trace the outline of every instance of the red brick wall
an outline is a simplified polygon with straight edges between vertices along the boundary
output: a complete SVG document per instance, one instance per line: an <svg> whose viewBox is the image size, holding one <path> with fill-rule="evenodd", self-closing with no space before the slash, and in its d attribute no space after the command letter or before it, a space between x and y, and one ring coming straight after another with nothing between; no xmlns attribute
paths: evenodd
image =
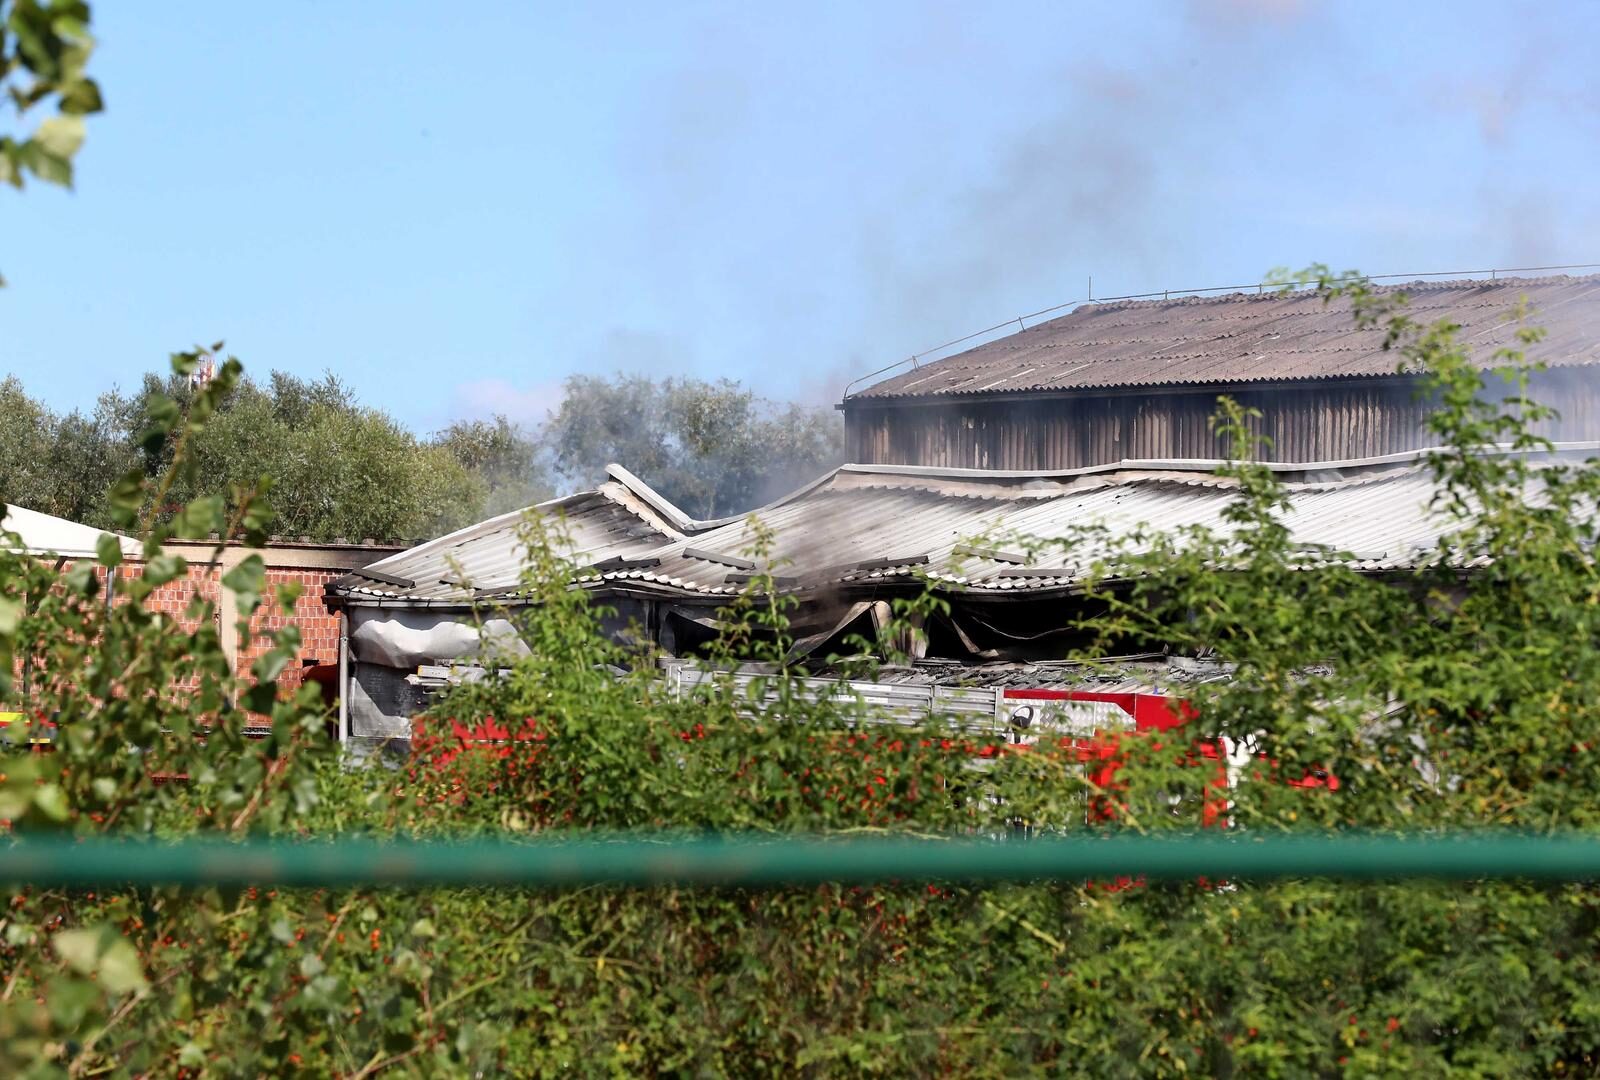
<svg viewBox="0 0 1600 1080"><path fill-rule="evenodd" d="M266 594L252 621L250 639L242 645L238 655L238 670L246 674L252 663L270 647L270 634L292 624L300 627L301 645L298 656L279 680L281 686L291 689L300 685L302 665L307 660L323 663L336 663L338 658L339 623L337 614L328 610L323 601L325 583L342 575L343 571L303 569L268 569L266 581ZM302 590L292 615L285 612L276 601L275 588L292 582L300 584Z"/></svg>
<svg viewBox="0 0 1600 1080"><path fill-rule="evenodd" d="M339 618L324 605L324 586L346 573L346 569L273 566L273 562L294 562L306 548L268 549L268 566L262 603L252 617L248 638L240 642L236 655L236 671L247 677L252 664L270 647L271 634L292 623L300 628L300 651L279 679L279 685L290 690L301 686L303 666L307 661L323 664L338 663ZM187 615L188 604L197 593L221 609L221 572L197 561L191 563L186 575L154 590L145 603L148 609L168 616L190 634L197 626ZM276 587L293 582L302 587L293 614L284 611L275 598ZM349 551L352 569L390 553L388 549ZM142 563L130 561L117 568L119 582L142 574ZM217 627L226 644L231 645L236 632L233 626ZM325 549L314 549L313 556L329 562ZM15 666L20 675L23 660L18 656ZM36 671L35 679L45 674Z"/></svg>
<svg viewBox="0 0 1600 1080"><path fill-rule="evenodd" d="M150 594L145 604L147 610L164 614L177 621L190 634L197 628L197 624L186 616L186 611L191 600L196 593L213 602L218 600L220 592L219 573L202 566L191 565L186 576L159 587ZM135 578L142 573L143 565L126 563L117 569L119 579Z"/></svg>

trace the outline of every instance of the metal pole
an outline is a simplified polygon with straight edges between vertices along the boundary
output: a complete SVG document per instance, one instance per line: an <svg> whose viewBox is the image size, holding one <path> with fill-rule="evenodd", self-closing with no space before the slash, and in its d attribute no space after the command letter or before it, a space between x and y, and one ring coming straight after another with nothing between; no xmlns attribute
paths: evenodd
<svg viewBox="0 0 1600 1080"><path fill-rule="evenodd" d="M587 834L581 839L531 841L387 842L354 838L315 842L193 840L167 844L100 838L23 840L0 848L0 885L72 886L173 885L194 887L260 884L311 887L388 886L417 887L462 886L565 888L594 885L768 888L826 883L1005 882L1080 882L1118 878L1212 882L1314 877L1369 881L1410 879L1580 881L1600 880L1600 837L1494 834L1406 837L1339 834L1269 837L1200 835L1047 837L1019 840L782 837L743 835L720 838Z"/></svg>
<svg viewBox="0 0 1600 1080"><path fill-rule="evenodd" d="M341 746L347 742L349 737L348 692L349 667L348 660L348 621L346 612L339 612L339 644L337 685L338 689L338 709L337 738Z"/></svg>

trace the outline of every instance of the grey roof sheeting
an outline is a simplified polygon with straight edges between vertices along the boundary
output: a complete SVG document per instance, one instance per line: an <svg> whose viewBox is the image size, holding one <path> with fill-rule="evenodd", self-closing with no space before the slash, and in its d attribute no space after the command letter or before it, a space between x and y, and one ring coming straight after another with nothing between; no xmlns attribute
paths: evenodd
<svg viewBox="0 0 1600 1080"><path fill-rule="evenodd" d="M912 467L847 465L755 513L773 535L770 570L784 587L799 591L903 583L923 572L945 587L994 596L1069 590L1101 552L1085 546L1043 552L1031 564L1019 564L1013 535L1059 540L1094 522L1116 537L1202 524L1221 531L1236 482L1215 475L1216 462L1124 462L1056 474L1025 474ZM612 591L715 602L744 588L752 537L745 519L671 523L651 506L663 500L622 469L598 489L537 507L546 516L563 515L569 539L560 550L582 568L580 581ZM1299 544L1348 553L1358 570L1405 569L1435 544L1448 525L1430 507L1435 489L1420 451L1361 461L1270 466L1283 478L1292 504L1286 520ZM334 602L407 607L468 604L491 597L512 604L524 560L517 515L506 515L371 565L377 577L348 576L328 587ZM1563 444L1565 453L1588 452L1600 444ZM971 544L981 537L999 537L1000 544Z"/></svg>
<svg viewBox="0 0 1600 1080"><path fill-rule="evenodd" d="M517 584L522 573L526 545L521 535L525 510L504 514L376 562L329 585L328 596L363 604L404 598L407 605L463 601L472 597L474 590L492 590ZM599 488L529 507L548 524L553 549L560 555L586 564L610 559L643 557L684 534L638 497L626 483L610 479Z"/></svg>
<svg viewBox="0 0 1600 1080"><path fill-rule="evenodd" d="M1383 348L1384 329L1357 329L1348 298L1328 303L1316 289L1085 304L1060 317L878 382L845 401L889 404L896 400L1004 393L1105 390L1128 387L1193 386L1393 375L1400 357ZM1407 292L1409 317L1427 325L1445 318L1462 326L1461 336L1477 361L1489 366L1496 348L1516 346L1517 321L1511 313L1525 297L1530 307L1526 325L1545 328L1547 337L1527 350L1529 357L1560 367L1600 363L1600 275L1424 282L1372 288L1375 293Z"/></svg>

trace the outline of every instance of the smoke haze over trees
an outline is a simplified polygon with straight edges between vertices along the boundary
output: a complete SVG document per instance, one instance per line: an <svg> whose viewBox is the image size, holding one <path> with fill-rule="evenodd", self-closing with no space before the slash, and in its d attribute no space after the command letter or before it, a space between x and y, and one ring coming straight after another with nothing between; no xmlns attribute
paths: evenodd
<svg viewBox="0 0 1600 1080"><path fill-rule="evenodd" d="M653 379L628 374L605 378L578 375L566 380L563 404L544 429L554 469L573 486L587 486L601 481L604 464L615 461L637 473L676 505L693 515L709 518L742 512L775 498L843 461L842 423L831 410L774 404L727 378L713 382L682 378Z"/></svg>
<svg viewBox="0 0 1600 1080"><path fill-rule="evenodd" d="M564 402L545 424L529 427L504 418L459 420L432 434L417 435L385 412L362 404L354 390L331 374L314 380L274 371L264 384L246 380L193 440L194 477L177 481L170 498L174 505L271 476L276 533L318 539L415 539L435 536L603 479L605 465L615 460L639 475L690 514L706 516L743 512L842 461L842 424L832 410L771 403L731 381L580 376L568 380ZM141 437L155 422L147 404L159 393L185 403L194 392L184 381L148 375L134 394L113 389L100 395L94 410L57 413L31 395L15 375L0 381L0 494L5 501L100 527L111 527L103 499L112 483L138 465L154 471L166 463L140 449Z"/></svg>

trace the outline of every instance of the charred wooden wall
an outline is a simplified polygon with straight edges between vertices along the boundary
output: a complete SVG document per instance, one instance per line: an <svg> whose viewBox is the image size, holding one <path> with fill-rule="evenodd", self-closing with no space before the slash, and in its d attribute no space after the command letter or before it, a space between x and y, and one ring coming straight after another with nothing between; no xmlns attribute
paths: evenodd
<svg viewBox="0 0 1600 1080"><path fill-rule="evenodd" d="M845 402L849 459L855 462L1034 471L1069 469L1130 459L1202 459L1223 457L1225 450L1209 422L1223 393L1263 415L1253 426L1271 442L1259 454L1265 460L1301 462L1355 459L1422 448L1439 442L1424 426L1434 404L1421 396L1415 380L1394 377L1356 382L1339 380L1272 388L1246 387L1183 391L1045 395L1019 394L984 399L886 403L863 397ZM1560 410L1560 419L1539 425L1540 433L1559 441L1600 440L1600 378L1581 368L1535 373L1529 397Z"/></svg>

